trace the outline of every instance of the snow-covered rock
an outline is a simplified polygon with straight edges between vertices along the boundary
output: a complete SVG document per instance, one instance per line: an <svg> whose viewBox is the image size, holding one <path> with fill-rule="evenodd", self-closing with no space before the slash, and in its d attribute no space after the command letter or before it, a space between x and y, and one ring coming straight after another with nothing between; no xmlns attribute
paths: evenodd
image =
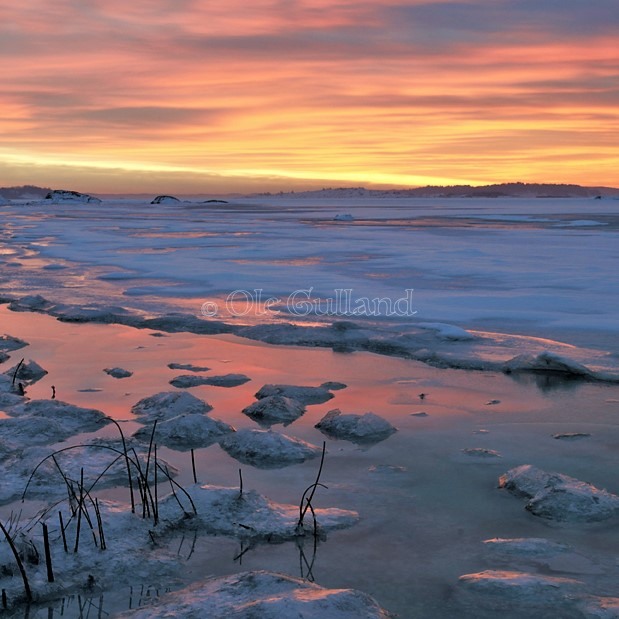
<svg viewBox="0 0 619 619"><path fill-rule="evenodd" d="M609 519L619 514L619 497L604 490L599 489L589 483L558 473L548 473L531 465L523 465L510 470L499 478L499 487L504 488L516 496L528 499L526 509L536 516L557 521L576 522L591 522Z"/></svg>
<svg viewBox="0 0 619 619"><path fill-rule="evenodd" d="M308 515L301 527L299 527L299 505L275 503L253 490L240 492L239 488L231 488L206 485L195 485L184 488L191 498L193 506L182 493L176 493L183 506L182 512L176 498L172 494L160 501L159 512L163 529L175 531L181 528L200 530L210 534L227 535L240 538L270 541L282 541L294 539L314 532L313 519ZM332 530L350 527L358 521L359 517L356 512L334 508L324 508L314 507L318 529L317 533L325 534Z"/></svg>
<svg viewBox="0 0 619 619"><path fill-rule="evenodd" d="M212 410L212 406L188 392L182 392L174 391L172 392L163 392L144 398L138 402L132 407L131 412L143 423L149 423L157 420L161 421L175 417L181 414L205 414Z"/></svg>
<svg viewBox="0 0 619 619"><path fill-rule="evenodd" d="M119 379L131 377L134 373L130 371L119 367L115 367L113 368L105 368L103 371L114 378Z"/></svg>
<svg viewBox="0 0 619 619"><path fill-rule="evenodd" d="M249 429L245 428L227 436L221 440L220 445L230 456L245 464L265 469L272 468L280 468L305 461L321 454L321 448L301 440L268 430Z"/></svg>
<svg viewBox="0 0 619 619"><path fill-rule="evenodd" d="M69 203L101 203L102 201L98 198L80 192L65 190L54 190L46 195L45 200L54 204Z"/></svg>
<svg viewBox="0 0 619 619"><path fill-rule="evenodd" d="M262 399L270 396L279 395L296 400L305 405L318 404L326 402L334 397L332 393L327 389L323 387L300 386L279 384L266 384L254 395L258 399Z"/></svg>
<svg viewBox="0 0 619 619"><path fill-rule="evenodd" d="M259 619L309 618L313 617L327 619L388 619L391 615L383 609L368 595L352 589L327 589L301 579L265 571L254 571L206 580L169 594L152 605L125 613L121 616L136 619L175 617L221 619Z"/></svg>
<svg viewBox="0 0 619 619"><path fill-rule="evenodd" d="M207 447L219 441L223 436L234 431L233 427L221 421L213 419L207 416L198 414L182 414L158 423L155 429L154 441L158 444L182 451ZM152 435L152 426L146 426L136 431L133 436L139 440L149 442Z"/></svg>
<svg viewBox="0 0 619 619"><path fill-rule="evenodd" d="M229 388L239 386L252 380L244 374L231 374L216 376L181 375L169 381L171 385L182 389L205 385Z"/></svg>
<svg viewBox="0 0 619 619"><path fill-rule="evenodd" d="M537 355L523 354L517 356L506 362L503 366L504 373L519 372L544 372L564 374L568 376L587 378L593 378L593 373L587 367L567 357L549 351L545 351Z"/></svg>
<svg viewBox="0 0 619 619"><path fill-rule="evenodd" d="M382 417L370 412L363 414L344 414L338 409L332 409L314 426L326 435L332 438L348 440L357 443L371 444L384 440L398 430Z"/></svg>
<svg viewBox="0 0 619 619"><path fill-rule="evenodd" d="M181 202L178 198L168 195L157 195L151 202L151 204L177 204Z"/></svg>
<svg viewBox="0 0 619 619"><path fill-rule="evenodd" d="M268 426L281 423L285 426L290 424L304 414L305 408L301 403L296 400L279 395L273 395L260 399L242 410L243 413L261 425Z"/></svg>
<svg viewBox="0 0 619 619"><path fill-rule="evenodd" d="M4 374L12 379L17 370L17 374L14 380L20 381L27 385L32 384L36 382L49 373L42 368L39 364L32 360L29 361L21 363L21 365L17 364L6 371Z"/></svg>

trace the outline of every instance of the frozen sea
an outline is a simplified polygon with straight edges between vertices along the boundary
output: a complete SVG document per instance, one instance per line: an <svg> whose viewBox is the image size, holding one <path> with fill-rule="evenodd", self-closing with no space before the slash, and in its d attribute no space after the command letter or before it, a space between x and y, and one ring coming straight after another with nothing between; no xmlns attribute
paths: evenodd
<svg viewBox="0 0 619 619"><path fill-rule="evenodd" d="M297 422L278 431L318 445L327 440L325 483L318 505L355 510L361 516L357 526L331 534L312 557L311 543L301 554L294 544L266 544L247 549L226 536L178 542L185 582L247 569L268 569L305 577L332 588L352 587L369 593L385 608L405 618L495 617L597 617L619 598L619 544L616 521L560 524L531 515L520 500L496 489L499 475L524 463L569 475L617 494L619 339L619 201L611 200L555 199L316 199L275 196L224 204L193 201L154 205L139 200L107 200L100 204L32 202L2 206L0 241L0 332L23 338L30 346L10 353L1 371L25 357L41 364L50 373L27 389L30 399L49 398L52 384L63 401L102 410L136 429L131 407L140 399L172 388L170 362L210 367L208 374L244 373L251 382L229 389L203 385L187 390L213 405L212 416L240 428L257 426L240 412L264 383L315 385L334 380L349 385L327 403L311 406ZM313 426L328 410L337 407L348 413L374 412L388 419L399 432L371 447L325 437ZM277 501L294 504L316 473L317 461L271 471L243 465L244 483ZM484 583L464 589L457 578L490 570L569 579L575 583L537 582L515 599ZM215 445L198 451L198 478L205 483L235 486L240 464ZM578 380L553 373L502 374L510 359L546 353L588 372ZM154 572L151 580L89 602L113 615L154 596L163 576ZM540 538L569 547L563 554L530 551L492 554L484 540ZM82 599L68 598L62 605L35 610L42 615L82 616ZM187 453L162 448L162 454L180 470L180 483L192 483ZM128 379L113 379L102 370L118 366L134 372ZM558 616L554 592L565 586ZM16 506L2 506L3 517Z"/></svg>

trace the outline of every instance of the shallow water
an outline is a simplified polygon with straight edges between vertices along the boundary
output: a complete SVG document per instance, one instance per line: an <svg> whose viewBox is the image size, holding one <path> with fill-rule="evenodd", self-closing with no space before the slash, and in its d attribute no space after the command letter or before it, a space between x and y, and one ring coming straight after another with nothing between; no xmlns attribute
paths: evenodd
<svg viewBox="0 0 619 619"><path fill-rule="evenodd" d="M163 334L116 325L62 323L44 314L14 313L0 305L0 330L30 342L0 367L8 369L23 357L35 360L50 373L26 391L29 398L50 398L53 384L59 400L99 409L125 422L126 434L139 425L132 421L131 406L144 397L173 389L167 381L184 372L167 368L170 361L210 366L208 374L245 373L253 380L231 389L203 386L189 390L215 407L210 415L239 427L258 427L239 411L254 400L253 395L264 383L317 385L326 381L341 381L349 386L325 404L309 406L305 415L288 427L274 429L319 445L326 440L327 454L322 480L329 488L318 493L315 506L357 510L362 521L351 529L335 532L313 552L311 539L304 546L305 561L294 543L259 545L244 552L237 541L218 536L174 540L187 563L174 588L185 582L246 569L273 569L293 575L311 575L321 586L357 588L374 596L383 607L404 617L474 617L497 616L459 600L457 580L460 575L495 567L483 551L482 540L494 537L544 537L572 545L601 569L600 574L578 574L590 593L617 596L619 533L615 523L558 526L534 517L523 509L523 502L496 489L497 477L513 466L530 463L544 469L566 473L619 494L616 469L619 440L619 386L529 378L516 379L500 374L433 369L415 362L363 353L340 354L329 350L271 346L230 336L205 336L181 333ZM365 448L326 438L313 425L335 406L346 412L374 412L388 418L400 431L381 443ZM241 465L245 487L254 489L276 501L297 504L304 488L313 482L318 464L316 460L278 470L261 470ZM197 477L203 483L237 486L239 464L215 445L196 451ZM141 594L156 595L148 583L132 583L132 591L126 587L91 599L90 614L97 617L99 603L111 615L138 603ZM161 455L181 469L179 483L191 483L190 454L161 449ZM498 450L501 459L475 459L462 453L462 449L477 447ZM86 616L79 599L65 600L62 617ZM561 432L588 432L592 437L573 442L556 440L551 435ZM135 372L129 379L113 379L102 368L118 366ZM125 491L102 491L100 496L124 496ZM514 618L524 616L519 608L501 615ZM29 616L49 616L44 608ZM13 506L3 506L0 511L5 517ZM106 427L100 434L114 435L114 430ZM58 606L51 616L61 616Z"/></svg>

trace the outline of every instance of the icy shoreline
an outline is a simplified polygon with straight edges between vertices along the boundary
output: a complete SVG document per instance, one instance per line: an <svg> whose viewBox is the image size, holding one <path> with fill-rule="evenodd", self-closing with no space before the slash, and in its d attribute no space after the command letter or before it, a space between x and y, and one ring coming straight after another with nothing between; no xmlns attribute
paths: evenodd
<svg viewBox="0 0 619 619"><path fill-rule="evenodd" d="M170 333L183 332L206 335L229 334L270 344L328 348L341 353L363 351L420 361L434 367L486 371L498 371L510 374L526 373L551 375L559 379L619 382L619 361L612 354L594 349L580 348L560 342L537 338L462 329L449 324L437 323L382 328L349 321L340 321L318 326L306 326L283 322L250 326L240 325L177 313L149 318L119 307L87 307L52 302L39 295L11 299L5 296L0 299L0 304L7 304L11 311L44 313L64 322L118 324L140 329L150 329ZM200 378L188 376L192 383L198 384Z"/></svg>

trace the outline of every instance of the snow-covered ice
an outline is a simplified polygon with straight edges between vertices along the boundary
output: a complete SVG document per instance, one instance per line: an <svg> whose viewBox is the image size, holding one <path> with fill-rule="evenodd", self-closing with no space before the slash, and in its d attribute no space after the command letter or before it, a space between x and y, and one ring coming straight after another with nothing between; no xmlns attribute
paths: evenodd
<svg viewBox="0 0 619 619"><path fill-rule="evenodd" d="M221 619L235 618L240 619L260 618L265 619L282 619L294 617L320 617L324 619L387 619L392 616L383 609L369 595L350 589L332 590L304 580L280 574L263 571L254 571L208 580L168 595L158 603L125 613L124 617L135 619L174 617Z"/></svg>

